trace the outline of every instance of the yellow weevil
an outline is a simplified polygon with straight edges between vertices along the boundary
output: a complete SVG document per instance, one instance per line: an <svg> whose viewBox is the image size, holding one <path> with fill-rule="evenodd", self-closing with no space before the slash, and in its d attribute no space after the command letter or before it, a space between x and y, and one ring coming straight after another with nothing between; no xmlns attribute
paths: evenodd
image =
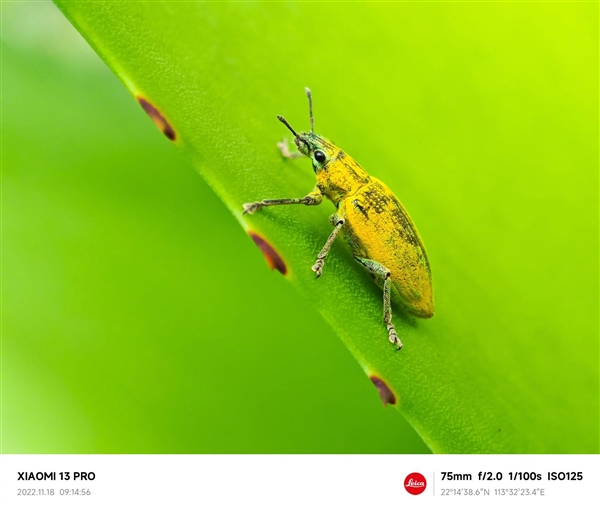
<svg viewBox="0 0 600 513"><path fill-rule="evenodd" d="M298 134L282 116L276 116L294 135L294 141L299 151L290 152L285 142L277 144L285 158L295 158L305 156L310 157L317 180L315 188L303 198L268 199L243 205L243 214L252 214L258 210L268 206L289 204L320 205L324 194L336 206L337 212L329 217L334 228L312 268L317 278L321 276L325 259L336 236L342 231L355 259L372 275L383 290L383 320L387 327L390 342L401 349L402 345L392 321L391 298L408 313L417 317L430 318L434 313L431 271L424 246L414 225L407 212L391 190L377 178L372 177L353 159L330 141L314 132L314 122L311 91L306 88L310 111L311 131Z"/></svg>

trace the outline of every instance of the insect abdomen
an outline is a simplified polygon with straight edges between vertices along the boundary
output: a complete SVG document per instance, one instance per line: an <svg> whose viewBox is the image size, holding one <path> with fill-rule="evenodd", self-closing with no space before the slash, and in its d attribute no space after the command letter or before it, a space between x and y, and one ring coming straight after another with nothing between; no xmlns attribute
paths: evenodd
<svg viewBox="0 0 600 513"><path fill-rule="evenodd" d="M379 180L373 178L370 182L343 200L344 214L346 220L345 231L347 240L355 255L377 261L390 270L392 281L392 298L410 313L416 316L425 318L433 316L434 310L430 268L424 246L407 212L389 188Z"/></svg>

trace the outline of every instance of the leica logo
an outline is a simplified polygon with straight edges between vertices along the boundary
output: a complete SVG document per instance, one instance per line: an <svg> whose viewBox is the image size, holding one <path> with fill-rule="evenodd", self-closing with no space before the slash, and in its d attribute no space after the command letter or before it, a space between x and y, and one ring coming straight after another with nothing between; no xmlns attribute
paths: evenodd
<svg viewBox="0 0 600 513"><path fill-rule="evenodd" d="M418 473L411 473L405 478L404 482L404 486L407 492L413 495L418 495L424 492L426 488L426 479L422 474Z"/></svg>

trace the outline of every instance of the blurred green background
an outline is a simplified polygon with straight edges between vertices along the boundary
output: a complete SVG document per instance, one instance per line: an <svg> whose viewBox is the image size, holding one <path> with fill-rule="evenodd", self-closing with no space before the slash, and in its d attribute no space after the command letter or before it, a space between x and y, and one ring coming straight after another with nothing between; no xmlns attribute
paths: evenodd
<svg viewBox="0 0 600 513"><path fill-rule="evenodd" d="M425 445L400 415L382 407L376 390L330 328L279 274L268 270L262 256L224 206L172 144L160 134L124 88L52 3L7 4L3 4L2 234L3 238L2 451L8 453L216 453L429 452Z"/></svg>
<svg viewBox="0 0 600 513"><path fill-rule="evenodd" d="M437 311L432 321L395 318L406 348L395 354L382 336L380 292L354 264L344 244L335 244L323 278L317 282L308 270L330 229L326 217L333 207L274 209L241 221L272 240L292 269L289 278L338 333L366 371L385 378L399 398L397 407L436 452L598 452L598 4L516 3L144 3L56 1L132 93L145 95L165 113L181 137L176 141L239 219L240 203L262 197L305 194L315 180L305 162L284 162L272 144L286 132L273 116L281 112L296 126L306 127L305 84L315 91L317 130L330 137L396 191L417 223L432 262ZM5 33L18 83L4 87L4 125L10 119L21 139L4 140L4 323L5 439L32 441L44 434L36 450L138 452L417 452L427 450L392 412L381 408L374 389L329 330L279 276L266 270L259 252L129 97L93 57L76 54L75 36L59 53L51 50L67 31L63 26L43 39L50 13L32 28L33 6L26 16L14 16L14 34ZM56 431L68 432L55 450ZM41 65L42 55L63 64ZM54 86L61 100L47 99Z"/></svg>

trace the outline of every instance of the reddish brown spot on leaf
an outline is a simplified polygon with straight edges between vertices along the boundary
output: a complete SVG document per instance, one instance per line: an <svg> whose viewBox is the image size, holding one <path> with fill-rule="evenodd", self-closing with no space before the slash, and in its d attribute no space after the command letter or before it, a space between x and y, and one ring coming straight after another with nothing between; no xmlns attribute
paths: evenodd
<svg viewBox="0 0 600 513"><path fill-rule="evenodd" d="M137 99L139 103L155 124L170 140L174 141L176 138L176 133L172 127L165 118L153 105L143 98L139 97Z"/></svg>
<svg viewBox="0 0 600 513"><path fill-rule="evenodd" d="M272 270L277 269L281 274L285 275L287 272L287 268L285 263L277 251L264 238L253 232L248 232L249 235L262 252L269 266Z"/></svg>
<svg viewBox="0 0 600 513"><path fill-rule="evenodd" d="M394 394L385 382L381 378L374 376L370 376L370 379L377 389L384 407L389 404L394 405L396 404L396 398Z"/></svg>

